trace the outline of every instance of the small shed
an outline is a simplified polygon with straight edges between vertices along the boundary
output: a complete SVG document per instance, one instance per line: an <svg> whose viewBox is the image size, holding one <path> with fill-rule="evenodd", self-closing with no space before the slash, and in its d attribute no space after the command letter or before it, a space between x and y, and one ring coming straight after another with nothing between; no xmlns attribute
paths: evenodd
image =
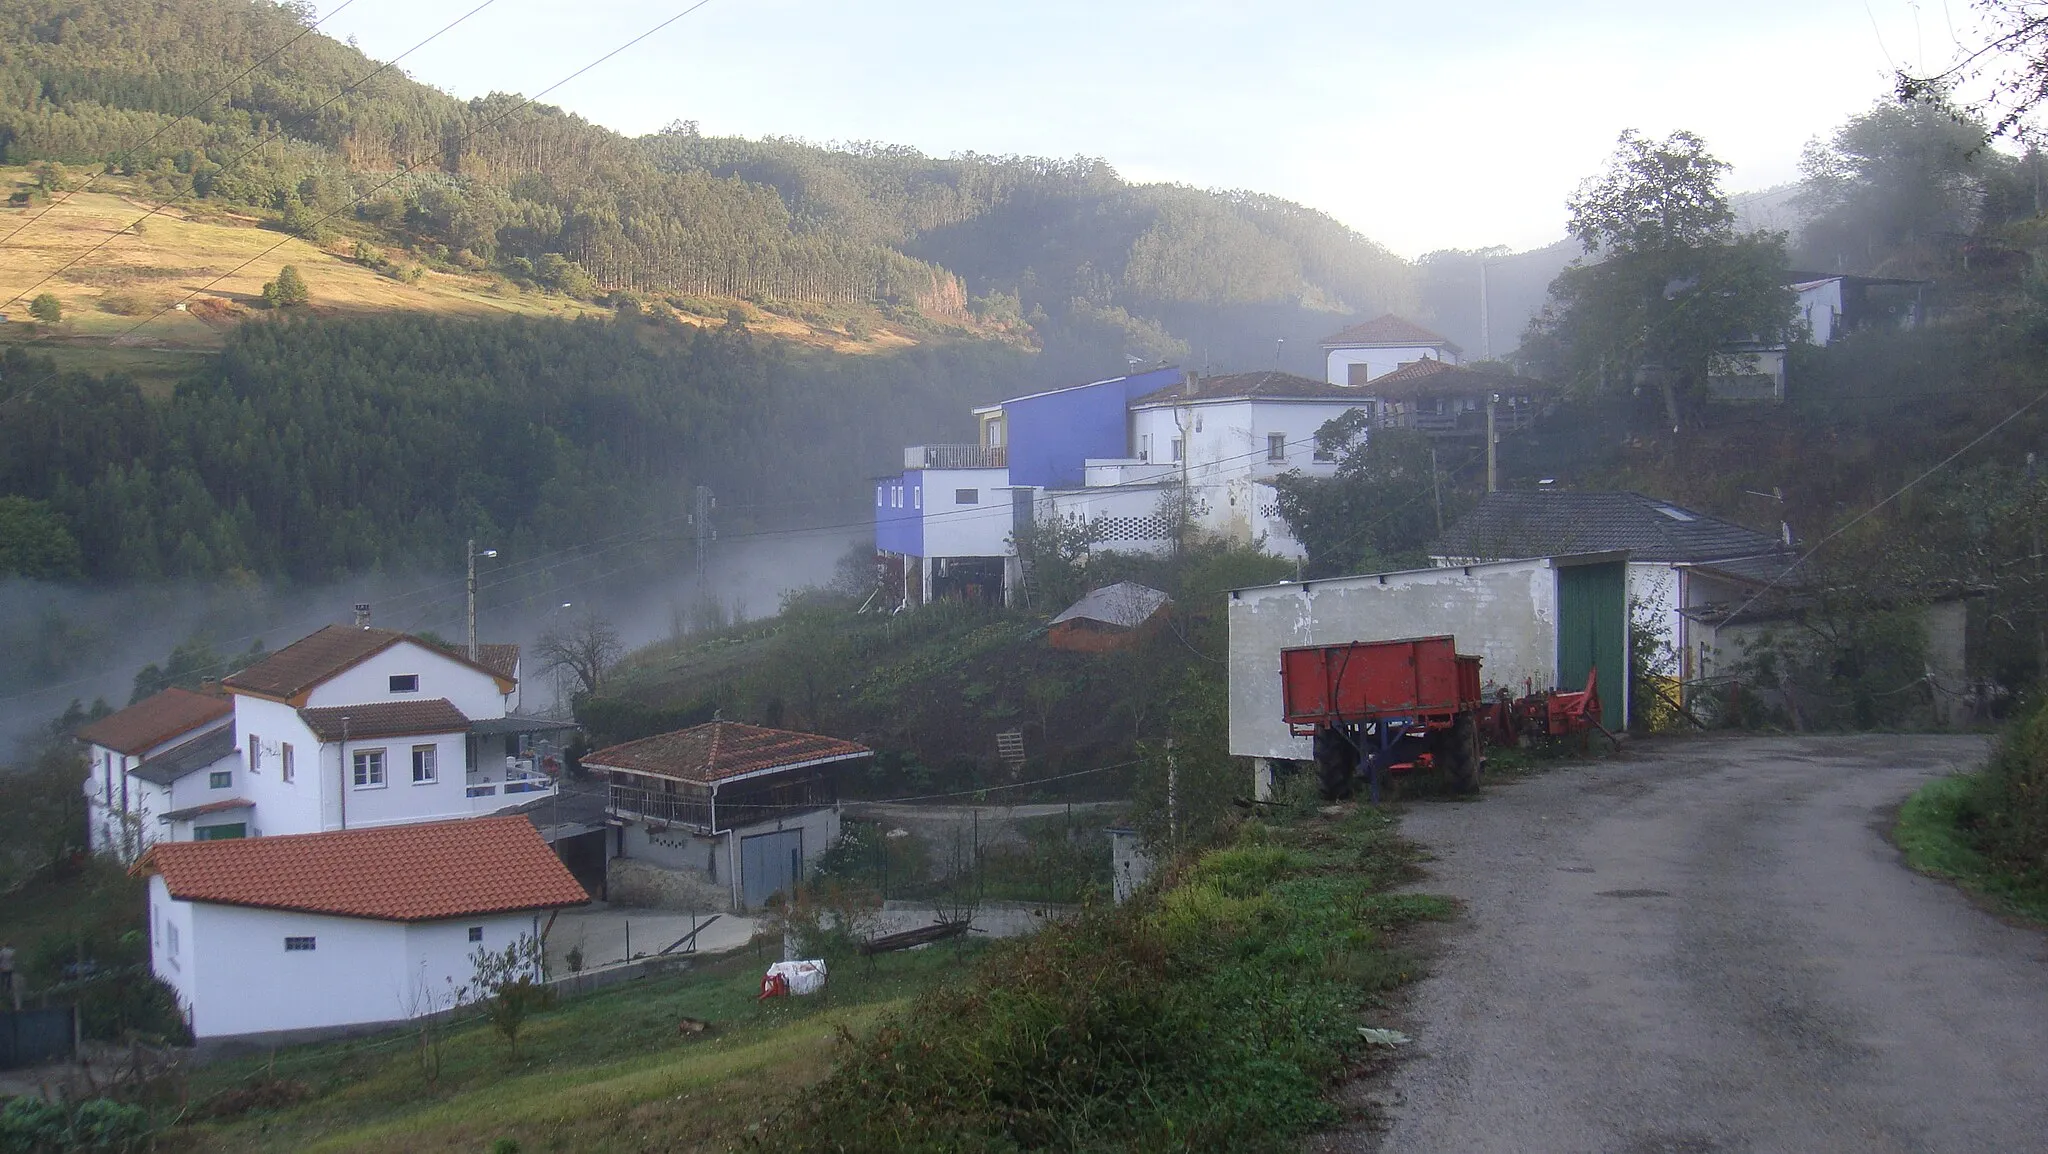
<svg viewBox="0 0 2048 1154"><path fill-rule="evenodd" d="M1048 629L1048 644L1055 648L1086 652L1102 652L1133 644L1156 628L1169 601L1167 593L1132 582L1119 582L1092 591L1052 620Z"/></svg>

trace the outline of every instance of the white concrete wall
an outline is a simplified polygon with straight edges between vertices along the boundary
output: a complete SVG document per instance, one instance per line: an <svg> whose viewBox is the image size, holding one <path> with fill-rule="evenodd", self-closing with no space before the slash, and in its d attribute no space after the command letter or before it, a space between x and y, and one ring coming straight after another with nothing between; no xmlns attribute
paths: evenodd
<svg viewBox="0 0 2048 1154"><path fill-rule="evenodd" d="M324 779L347 783L346 827L352 829L469 817L510 804L519 804L541 795L526 794L478 800L486 803L481 810L466 797L464 733L351 740L344 749L338 742L323 748ZM357 753L383 749L385 756L385 785L360 787L354 783L353 762ZM412 779L412 750L419 745L436 750L436 780L416 785Z"/></svg>
<svg viewBox="0 0 2048 1154"><path fill-rule="evenodd" d="M1004 557L1012 552L1009 542L1013 525L1008 469L922 470L924 494L922 504L925 557ZM959 490L974 489L978 500L972 505L955 500Z"/></svg>
<svg viewBox="0 0 2048 1154"><path fill-rule="evenodd" d="M317 832L338 827L336 782L331 753L324 757L317 739L292 706L238 693L234 697L240 761L237 773L237 795L255 803L250 836ZM287 783L283 776L283 748L287 743L293 748L294 778ZM248 766L251 744L261 745L260 766L252 771Z"/></svg>
<svg viewBox="0 0 2048 1154"><path fill-rule="evenodd" d="M199 1038L395 1021L444 1005L449 986L469 983L473 975L467 931L473 924L485 927L485 944L501 948L522 933L535 933L536 919L530 912L418 925L170 900L160 877L152 880L153 906L183 907L182 945L191 967L184 986L171 982L190 1003L192 1031ZM314 950L285 951L285 937L313 936Z"/></svg>
<svg viewBox="0 0 2048 1154"><path fill-rule="evenodd" d="M1798 317L1810 326L1810 343L1824 346L1831 343L1843 308L1842 280L1835 278L1818 282L1796 294Z"/></svg>
<svg viewBox="0 0 2048 1154"><path fill-rule="evenodd" d="M1414 346L1410 347L1329 349L1326 356L1326 379L1330 384L1351 385L1350 366L1354 364L1367 365L1368 381L1392 372L1403 364L1424 359L1438 359L1450 364L1459 364L1457 353L1431 346Z"/></svg>
<svg viewBox="0 0 2048 1154"><path fill-rule="evenodd" d="M1158 463L1141 461L1136 458L1118 459L1090 459L1084 462L1084 486L1091 487L1147 484L1178 477L1179 469L1171 463Z"/></svg>
<svg viewBox="0 0 2048 1154"><path fill-rule="evenodd" d="M152 972L175 992L189 1024L198 989L197 982L199 972L194 943L192 908L191 904L170 899L166 884L161 876L151 876L148 883L148 920L146 930L149 939Z"/></svg>
<svg viewBox="0 0 2048 1154"><path fill-rule="evenodd" d="M1459 653L1480 655L1486 691L1505 686L1520 696L1526 678L1540 689L1556 684L1557 624L1557 573L1548 560L1526 560L1279 585L1233 592L1229 604L1229 744L1232 755L1308 759L1312 754L1310 739L1293 737L1283 719L1279 650L1289 647L1449 634L1455 636Z"/></svg>
<svg viewBox="0 0 2048 1154"><path fill-rule="evenodd" d="M512 694L500 694L495 679L489 674L416 643L403 640L311 690L306 704L314 708L408 700L448 699L471 720L506 716ZM391 675L418 674L418 692L392 693L388 684Z"/></svg>

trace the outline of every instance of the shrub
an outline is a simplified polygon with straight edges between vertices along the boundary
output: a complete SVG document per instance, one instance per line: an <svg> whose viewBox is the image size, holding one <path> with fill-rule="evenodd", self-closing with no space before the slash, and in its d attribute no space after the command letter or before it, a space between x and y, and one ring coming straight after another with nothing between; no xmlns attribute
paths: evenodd
<svg viewBox="0 0 2048 1154"><path fill-rule="evenodd" d="M36 296L29 305L29 314L37 322L53 325L60 323L62 319L62 304L54 294L46 292Z"/></svg>
<svg viewBox="0 0 2048 1154"><path fill-rule="evenodd" d="M1980 849L1999 869L2029 886L2048 886L2048 701L2011 722L1997 743L1980 779L1974 796L1962 809L1958 819L1973 829Z"/></svg>
<svg viewBox="0 0 2048 1154"><path fill-rule="evenodd" d="M267 306L274 308L292 307L305 304L309 299L309 289L295 265L286 265L281 269L277 279L264 285L262 296Z"/></svg>

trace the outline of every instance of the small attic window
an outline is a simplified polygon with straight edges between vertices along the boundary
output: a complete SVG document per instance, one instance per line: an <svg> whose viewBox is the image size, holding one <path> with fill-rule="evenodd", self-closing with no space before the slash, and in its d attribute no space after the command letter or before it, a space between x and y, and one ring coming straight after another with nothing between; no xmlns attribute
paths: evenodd
<svg viewBox="0 0 2048 1154"><path fill-rule="evenodd" d="M389 680L389 693L414 693L419 691L419 678L417 674L406 674L404 675L390 675Z"/></svg>
<svg viewBox="0 0 2048 1154"><path fill-rule="evenodd" d="M1692 522L1697 519L1692 515L1674 507L1666 506L1659 506L1656 511L1677 522Z"/></svg>

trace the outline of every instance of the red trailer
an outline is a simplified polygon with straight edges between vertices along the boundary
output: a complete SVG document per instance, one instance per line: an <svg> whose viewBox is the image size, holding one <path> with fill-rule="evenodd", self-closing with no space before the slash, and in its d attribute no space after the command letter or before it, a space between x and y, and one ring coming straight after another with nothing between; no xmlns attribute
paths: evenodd
<svg viewBox="0 0 2048 1154"><path fill-rule="evenodd" d="M1284 717L1294 734L1315 737L1315 753L1326 798L1349 797L1355 788L1355 774L1363 766L1376 802L1382 772L1422 765L1441 765L1461 790L1477 789L1481 770L1477 721L1482 701L1479 657L1458 654L1452 636L1291 648L1280 651Z"/></svg>

